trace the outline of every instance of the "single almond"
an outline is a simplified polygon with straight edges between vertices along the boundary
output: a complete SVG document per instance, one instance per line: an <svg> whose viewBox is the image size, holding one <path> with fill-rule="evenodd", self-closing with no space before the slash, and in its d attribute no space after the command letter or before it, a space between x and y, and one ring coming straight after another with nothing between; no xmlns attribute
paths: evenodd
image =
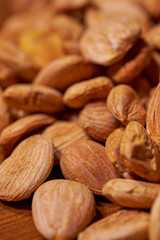
<svg viewBox="0 0 160 240"><path fill-rule="evenodd" d="M84 61L82 57L75 55L68 55L70 56L65 56L59 59L55 60L49 64L44 68L39 73L34 80L34 83L39 85L43 85L47 86L52 87L61 91L63 91L70 86L75 83L84 80L88 79L94 76L97 71L97 67L93 64L85 62Z"/></svg>
<svg viewBox="0 0 160 240"><path fill-rule="evenodd" d="M14 148L18 142L30 134L43 127L47 125L52 124L55 120L55 118L49 116L44 114L33 114L35 115L30 115L19 119L8 126L3 130L0 136L0 146L1 152L3 149L3 156L5 157L9 155ZM2 153L0 154L1 156L2 154Z"/></svg>
<svg viewBox="0 0 160 240"><path fill-rule="evenodd" d="M125 162L127 166L128 167L139 176L152 182L160 182L160 154L156 147L151 140L145 128L139 123L135 121L131 121L127 126L123 134L121 142L120 151L121 155L125 158Z"/></svg>
<svg viewBox="0 0 160 240"><path fill-rule="evenodd" d="M63 103L62 94L58 91L54 89L48 87L35 85L33 84L16 84L9 87L5 90L3 95L5 100L10 107L12 107L26 111L33 113L35 112L44 113L52 113L59 112L63 111L65 107Z"/></svg>
<svg viewBox="0 0 160 240"><path fill-rule="evenodd" d="M106 102L102 102L98 101L100 102L95 102L86 104L82 111L81 111L79 115L78 122L83 129L93 138L98 141L105 142L110 133L115 129L120 126L120 123L114 116L107 107L105 103Z"/></svg>
<svg viewBox="0 0 160 240"><path fill-rule="evenodd" d="M134 180L128 179L113 179L106 183L103 188L103 195L110 200L115 203L121 206L129 208L133 208L150 209L154 201L158 194L160 194L160 185L152 183Z"/></svg>
<svg viewBox="0 0 160 240"><path fill-rule="evenodd" d="M19 144L14 150L10 156L1 163L0 168L0 176L1 174L0 183L0 199L4 201L17 201L21 200L26 199L42 184L49 175L52 169L53 163L53 145L51 140L43 136L39 135L35 135L26 139Z"/></svg>
<svg viewBox="0 0 160 240"><path fill-rule="evenodd" d="M84 106L87 103L93 100L98 100L105 99L108 95L113 86L113 84L111 80L109 78L105 77L98 77L96 78L84 81L74 84L67 89L64 94L63 99L64 103L68 106L72 108L80 108Z"/></svg>
<svg viewBox="0 0 160 240"><path fill-rule="evenodd" d="M126 210L121 210L91 225L83 231L78 235L78 240L102 240L106 239L113 240L121 240L119 239L128 240L134 240L132 239L141 240L147 240L148 238L149 216L149 214L145 212Z"/></svg>
<svg viewBox="0 0 160 240"><path fill-rule="evenodd" d="M54 153L55 157L54 165L59 165L60 159L62 154L66 147L79 140L83 140L82 141L89 139L89 137L81 127L75 122L60 121L56 121L55 123L45 129L42 133L42 135L43 135L50 138L52 141L54 145L55 149Z"/></svg>
<svg viewBox="0 0 160 240"><path fill-rule="evenodd" d="M137 94L134 89L127 85L121 84L112 89L109 94L107 100L107 105L109 109L119 121L120 121L125 125L126 125L131 121L135 121L139 122L143 125L145 125L146 117L146 111L143 106Z"/></svg>
<svg viewBox="0 0 160 240"><path fill-rule="evenodd" d="M160 236L160 227L159 229L160 223L160 193L155 200L152 206L151 211L150 219L149 234L150 240L159 240Z"/></svg>
<svg viewBox="0 0 160 240"><path fill-rule="evenodd" d="M39 187L36 191L33 197L32 206L32 213L34 222L37 229L46 239L50 239L73 240L81 230L85 228L91 221L94 216L95 212L95 201L93 196L89 189L84 185L80 183L72 181L59 179L61 180L54 180L46 182Z"/></svg>
<svg viewBox="0 0 160 240"><path fill-rule="evenodd" d="M104 184L111 179L117 178L119 177L111 163L109 161L106 155L105 148L101 145L93 141L89 140L84 140L86 141L79 141L67 147L64 151L61 157L60 162L61 169L63 174L67 179L77 181L82 183L88 186L91 191L96 194L101 195L102 195L102 189Z"/></svg>

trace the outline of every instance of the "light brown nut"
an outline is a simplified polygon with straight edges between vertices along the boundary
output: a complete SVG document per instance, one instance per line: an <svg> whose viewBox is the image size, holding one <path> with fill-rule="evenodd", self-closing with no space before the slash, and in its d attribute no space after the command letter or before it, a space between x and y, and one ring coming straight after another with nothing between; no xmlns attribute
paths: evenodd
<svg viewBox="0 0 160 240"><path fill-rule="evenodd" d="M155 25L153 28L152 28L146 33L145 38L150 45L158 49L160 49L160 24Z"/></svg>
<svg viewBox="0 0 160 240"><path fill-rule="evenodd" d="M62 95L60 92L54 89L48 87L35 85L33 84L16 84L7 88L4 92L3 96L8 105L17 109L19 109L30 112L31 113L37 112L44 113L52 113L59 112L63 111L65 107L64 107Z"/></svg>
<svg viewBox="0 0 160 240"><path fill-rule="evenodd" d="M151 211L150 219L149 234L150 240L159 240L160 238L160 226L159 228L160 224L160 193L155 200L152 206Z"/></svg>
<svg viewBox="0 0 160 240"><path fill-rule="evenodd" d="M105 102L95 102L91 103L88 103L79 114L78 122L83 129L93 138L96 140L103 142L105 142L110 133L115 129L120 126L120 123L109 110L106 106Z"/></svg>
<svg viewBox="0 0 160 240"><path fill-rule="evenodd" d="M136 77L140 75L140 74L143 70L149 63L151 59L151 57L152 49L141 39L139 39L135 45L130 50L124 58L119 62L115 64L114 64L107 69L107 74L114 82L119 83L127 83L129 82Z"/></svg>
<svg viewBox="0 0 160 240"><path fill-rule="evenodd" d="M98 26L93 27L86 30L83 34L80 41L80 48L85 59L86 59L94 63L102 65L107 66L111 65L119 61L126 55L128 51L134 44L138 37L140 33L140 28L138 24L136 22L130 21L120 20L122 21L111 20L111 21L103 23Z"/></svg>
<svg viewBox="0 0 160 240"><path fill-rule="evenodd" d="M148 132L150 136L152 141L156 144L159 149L160 149L160 130L159 132L160 126L160 85L159 83L155 90L153 94L148 107L147 118L147 132Z"/></svg>
<svg viewBox="0 0 160 240"><path fill-rule="evenodd" d="M64 151L61 157L60 162L61 169L63 174L67 179L77 181L82 183L88 186L93 193L100 195L102 195L102 189L104 184L111 179L118 178L118 175L115 170L111 163L109 161L106 155L105 148L101 145L93 141L87 140L85 141L79 141L67 147Z"/></svg>
<svg viewBox="0 0 160 240"><path fill-rule="evenodd" d="M152 25L152 22L150 17L144 9L131 1L135 1L133 0L127 0L129 1L123 0L118 0L120 1L114 0L92 0L97 7L105 14L107 19L109 20L113 18L114 19L122 18L123 19L133 20L137 22L140 26L142 30L142 33L144 33L148 31ZM145 0L141 0L143 1Z"/></svg>
<svg viewBox="0 0 160 240"><path fill-rule="evenodd" d="M56 88L57 89L63 91L71 85L77 82L88 79L94 76L97 70L96 66L90 63L86 63L82 58L82 57L75 55L71 55L69 56L65 56L52 62L43 69L40 72L36 77L34 81L35 84L44 85Z"/></svg>
<svg viewBox="0 0 160 240"><path fill-rule="evenodd" d="M65 55L63 48L63 44L61 39L59 35L56 33L52 31L48 31L30 30L25 30L20 34L19 39L19 45L23 52L24 52L30 56L33 61L36 65L40 67L40 68L45 66L51 62L55 59L59 58Z"/></svg>
<svg viewBox="0 0 160 240"><path fill-rule="evenodd" d="M122 207L113 203L101 201L97 200L99 201L96 201L96 220L98 220L102 218L104 218L112 214L117 212L122 209Z"/></svg>
<svg viewBox="0 0 160 240"><path fill-rule="evenodd" d="M118 128L112 132L107 139L106 144L106 153L108 158L114 167L117 171L123 178L132 179L136 179L138 178L126 165L124 161L124 159L120 154L120 146L123 134L125 129L123 128Z"/></svg>
<svg viewBox="0 0 160 240"><path fill-rule="evenodd" d="M102 192L104 196L113 202L121 206L129 208L135 208L150 209L154 201L158 194L160 194L160 185L158 184L151 183L140 181L128 179L113 179L108 182L104 185L103 190Z"/></svg>
<svg viewBox="0 0 160 240"><path fill-rule="evenodd" d="M128 210L121 210L91 225L83 231L78 235L78 240L102 240L106 239L113 240L121 240L119 239L128 240L147 240L148 238L149 216L149 214L145 212L134 211Z"/></svg>
<svg viewBox="0 0 160 240"><path fill-rule="evenodd" d="M61 12L75 10L83 8L88 4L89 4L90 0L73 0L75 1L69 0L53 0L55 1L51 1L51 5L54 11L57 12Z"/></svg>
<svg viewBox="0 0 160 240"><path fill-rule="evenodd" d="M158 18L160 15L160 9L159 0L132 0L135 1L138 3L143 7L144 7L147 12L154 18Z"/></svg>
<svg viewBox="0 0 160 240"><path fill-rule="evenodd" d="M79 140L83 140L82 141L89 139L89 137L81 127L75 122L60 121L56 121L54 124L46 128L42 133L44 136L49 137L52 141L54 145L55 149L54 153L55 155L55 160L54 164L57 165L59 164L61 156L66 147Z"/></svg>
<svg viewBox="0 0 160 240"><path fill-rule="evenodd" d="M113 84L111 80L109 78L105 77L101 76L103 77L99 77L92 79L84 81L74 84L67 89L64 94L63 99L64 103L68 106L72 108L80 108L84 106L87 103L93 100L98 100L105 99L108 95L113 86Z"/></svg>
<svg viewBox="0 0 160 240"><path fill-rule="evenodd" d="M146 111L143 106L136 92L130 86L122 84L120 84L112 89L109 94L107 100L107 105L109 109L115 116L115 117L125 125L126 125L131 121L137 121L141 123L143 125L145 125L146 117Z"/></svg>
<svg viewBox="0 0 160 240"><path fill-rule="evenodd" d="M29 80L34 78L37 73L39 69L25 53L20 50L17 46L12 43L8 41L0 39L0 63L8 67L12 70L13 70L16 75L17 76L21 77L21 78Z"/></svg>
<svg viewBox="0 0 160 240"><path fill-rule="evenodd" d="M44 114L33 114L35 115L31 115L21 118L18 120L7 126L1 133L0 138L0 142L1 156L2 158L2 152L3 150L3 155L4 157L8 156L16 145L21 140L26 137L43 127L47 125L52 124L55 120L55 118L49 116Z"/></svg>
<svg viewBox="0 0 160 240"><path fill-rule="evenodd" d="M8 106L4 100L2 91L0 89L0 134L1 132L1 131L11 123L13 119L12 116L11 112Z"/></svg>
<svg viewBox="0 0 160 240"><path fill-rule="evenodd" d="M17 201L25 199L29 197L31 193L35 191L49 175L52 169L53 163L53 145L50 139L40 135L35 135L28 138L23 141L15 148L10 157L9 157L2 162L0 166L0 176L1 174L0 183L0 199L6 201Z"/></svg>
<svg viewBox="0 0 160 240"><path fill-rule="evenodd" d="M125 158L125 162L128 167L139 176L150 181L155 182L160 182L160 154L156 147L151 140L146 130L142 125L135 121L131 121L127 126L122 137L121 143L120 150L121 155Z"/></svg>
<svg viewBox="0 0 160 240"><path fill-rule="evenodd" d="M94 216L95 212L95 201L93 195L85 185L73 181L65 180L55 180L49 181L43 184L38 188L33 197L32 208L32 213L34 222L37 229L45 238L51 240L51 239L72 240L77 236L77 234L89 224Z"/></svg>

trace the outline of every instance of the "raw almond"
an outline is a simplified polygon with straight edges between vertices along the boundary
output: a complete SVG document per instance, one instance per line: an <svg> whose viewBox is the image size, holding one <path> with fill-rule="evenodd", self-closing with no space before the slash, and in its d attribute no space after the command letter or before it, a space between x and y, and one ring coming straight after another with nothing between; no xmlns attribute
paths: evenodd
<svg viewBox="0 0 160 240"><path fill-rule="evenodd" d="M77 234L89 224L94 216L95 212L95 201L93 195L85 185L73 181L63 180L53 180L45 183L40 186L36 191L33 198L32 207L32 213L34 222L36 227L41 234L47 239L52 240L50 239L73 240L77 235Z"/></svg>
<svg viewBox="0 0 160 240"><path fill-rule="evenodd" d="M104 184L111 179L119 177L111 163L109 161L106 155L105 148L101 145L93 141L89 140L84 140L86 141L79 141L67 147L64 151L61 157L60 162L61 169L63 174L67 179L77 181L82 183L88 186L93 193L100 195L102 195L102 189Z"/></svg>
<svg viewBox="0 0 160 240"><path fill-rule="evenodd" d="M0 199L4 201L17 201L22 200L28 198L31 194L33 192L42 184L49 175L52 169L53 163L53 145L50 139L40 135L35 135L28 138L23 141L15 148L10 157L9 157L2 162L0 166L0 176L1 174L0 183Z"/></svg>
<svg viewBox="0 0 160 240"><path fill-rule="evenodd" d="M129 208L135 208L150 209L154 201L158 194L160 194L160 185L152 183L134 180L128 179L113 179L106 183L103 188L103 195L107 198L111 200L113 202L121 206Z"/></svg>
<svg viewBox="0 0 160 240"><path fill-rule="evenodd" d="M150 240L159 240L160 238L160 227L159 229L160 223L160 193L155 200L152 206L151 211L150 221L149 232Z"/></svg>

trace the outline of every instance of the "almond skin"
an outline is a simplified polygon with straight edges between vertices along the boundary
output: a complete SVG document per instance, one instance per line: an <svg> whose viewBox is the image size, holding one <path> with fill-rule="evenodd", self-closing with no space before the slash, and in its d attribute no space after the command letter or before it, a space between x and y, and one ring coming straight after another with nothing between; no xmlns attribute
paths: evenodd
<svg viewBox="0 0 160 240"><path fill-rule="evenodd" d="M8 126L3 130L0 136L0 145L1 151L3 148L3 151L4 157L8 156L14 148L18 142L30 134L44 126L48 125L54 122L55 120L55 118L49 116L44 114L34 114L19 119Z"/></svg>
<svg viewBox="0 0 160 240"><path fill-rule="evenodd" d="M85 140L87 141L79 141L71 145L65 149L62 155L60 160L60 164L62 172L65 177L66 178L70 180L74 180L82 183L88 186L91 191L96 194L101 195L102 195L102 189L104 184L111 179L117 178L119 177L111 163L109 161L106 155L105 148L101 145L95 142L90 140Z"/></svg>
<svg viewBox="0 0 160 240"><path fill-rule="evenodd" d="M7 201L18 201L29 198L32 192L34 192L45 180L49 175L52 169L53 163L53 145L50 139L40 135L35 135L28 138L23 141L17 146L9 157L2 162L0 166L0 176L1 174L0 183L0 200Z"/></svg>
<svg viewBox="0 0 160 240"><path fill-rule="evenodd" d="M152 206L151 211L150 224L149 228L149 232L150 240L159 240L160 234L160 227L159 229L160 223L160 193L155 200Z"/></svg>
<svg viewBox="0 0 160 240"><path fill-rule="evenodd" d="M35 112L44 113L52 113L59 112L63 111L65 107L63 103L62 94L58 91L54 89L47 87L43 86L39 86L32 84L16 84L9 87L5 90L3 95L5 100L10 107L12 107L26 111L32 113L37 113Z"/></svg>
<svg viewBox="0 0 160 240"><path fill-rule="evenodd" d="M68 106L72 108L80 108L84 106L87 103L94 100L101 99L105 99L108 95L113 86L113 84L111 80L109 78L105 77L99 77L92 79L78 83L74 84L67 89L64 94L63 99L64 103Z"/></svg>
<svg viewBox="0 0 160 240"><path fill-rule="evenodd" d="M76 122L62 121L56 121L55 123L45 129L42 133L44 136L49 137L52 141L54 145L55 149L54 153L55 155L55 160L54 164L57 165L59 165L61 156L66 147L79 140L83 140L82 141L89 139L89 136L83 130Z"/></svg>
<svg viewBox="0 0 160 240"><path fill-rule="evenodd" d="M81 57L77 55L68 55L70 56L65 56L59 59L55 60L49 64L39 72L34 81L35 84L48 86L63 91L70 86L75 83L84 80L88 79L94 76L97 71L97 67L93 64L85 62L82 57Z"/></svg>
<svg viewBox="0 0 160 240"><path fill-rule="evenodd" d="M81 230L85 228L91 221L95 214L95 201L93 195L88 188L84 185L80 183L72 181L66 180L53 180L45 183L40 186L36 191L33 197L32 206L32 213L34 222L37 229L46 239L50 240L54 239L69 240L73 240Z"/></svg>
<svg viewBox="0 0 160 240"><path fill-rule="evenodd" d="M128 240L134 240L132 239L141 240L147 240L148 238L149 216L149 214L145 212L134 211L128 210L121 210L91 225L83 231L78 235L78 240L102 240L106 239L113 240L121 240L119 239Z"/></svg>
<svg viewBox="0 0 160 240"><path fill-rule="evenodd" d="M143 125L145 125L146 117L146 111L143 106L137 94L130 86L122 84L120 84L112 89L109 94L107 100L107 105L109 109L119 121L120 121L125 125L126 125L131 121L137 121L141 123Z"/></svg>
<svg viewBox="0 0 160 240"><path fill-rule="evenodd" d="M154 201L158 194L160 194L160 185L158 184L151 183L140 181L128 179L113 179L106 183L103 188L103 195L107 198L111 200L113 202L121 206L129 208L135 208L150 209Z"/></svg>
<svg viewBox="0 0 160 240"><path fill-rule="evenodd" d="M103 142L105 142L107 138L112 131L118 127L119 127L120 123L114 116L107 107L105 103L106 102L92 102L94 103L90 103L86 104L82 111L81 111L79 115L78 122L83 129L93 138L98 141Z"/></svg>
<svg viewBox="0 0 160 240"><path fill-rule="evenodd" d="M121 156L125 158L125 162L128 168L132 170L134 172L139 176L152 182L160 182L160 154L158 150L151 140L145 128L139 123L135 121L131 121L127 126L123 134L121 142L120 150Z"/></svg>

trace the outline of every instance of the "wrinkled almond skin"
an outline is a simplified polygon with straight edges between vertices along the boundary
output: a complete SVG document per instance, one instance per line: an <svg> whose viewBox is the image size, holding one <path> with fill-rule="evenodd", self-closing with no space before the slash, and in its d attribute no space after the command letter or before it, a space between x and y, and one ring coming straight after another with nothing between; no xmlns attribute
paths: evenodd
<svg viewBox="0 0 160 240"><path fill-rule="evenodd" d="M129 208L131 208L150 209L154 201L158 194L160 194L160 185L158 184L151 183L140 181L128 179L113 179L106 183L103 188L103 195L110 200L115 203L121 206Z"/></svg>
<svg viewBox="0 0 160 240"><path fill-rule="evenodd" d="M83 140L82 141L89 139L89 137L81 127L75 122L60 121L56 121L55 123L45 129L42 133L44 136L49 137L52 141L54 145L55 149L54 153L55 157L54 165L59 165L60 159L62 154L66 147L79 140Z"/></svg>
<svg viewBox="0 0 160 240"><path fill-rule="evenodd" d="M150 223L149 230L149 234L150 240L159 240L160 238L160 193L155 200L152 206L151 210Z"/></svg>
<svg viewBox="0 0 160 240"><path fill-rule="evenodd" d="M101 145L95 142L90 140L85 140L87 141L79 141L71 145L65 149L62 155L60 160L60 164L62 172L66 179L77 181L87 185L92 192L99 195L102 195L102 189L104 184L111 179L117 178L119 177L111 163L109 161L107 157L105 152L105 148Z"/></svg>
<svg viewBox="0 0 160 240"><path fill-rule="evenodd" d="M83 129L93 138L98 141L103 142L105 142L107 138L112 131L118 127L119 127L120 123L109 110L106 106L105 102L102 102L98 101L100 102L95 102L86 104L82 111L81 111L79 115L78 122Z"/></svg>
<svg viewBox="0 0 160 240"><path fill-rule="evenodd" d="M84 81L74 84L67 89L64 94L63 99L64 103L68 106L72 108L80 108L84 106L87 103L94 100L98 100L105 99L108 95L113 86L113 84L111 80L109 78L105 77L98 77L96 78Z"/></svg>
<svg viewBox="0 0 160 240"><path fill-rule="evenodd" d="M122 84L120 84L112 89L109 94L107 100L107 105L109 109L115 116L115 117L125 125L126 125L131 121L136 121L142 124L143 125L145 125L146 117L146 111L141 102L136 92L130 86Z"/></svg>
<svg viewBox="0 0 160 240"><path fill-rule="evenodd" d="M54 89L47 87L43 86L39 86L32 84L16 84L7 88L4 92L3 96L5 100L10 107L12 107L26 111L32 113L37 113L35 112L44 113L51 113L60 112L64 110L65 108L63 103L62 94L58 91Z"/></svg>
<svg viewBox="0 0 160 240"><path fill-rule="evenodd" d="M4 201L19 201L28 198L31 194L33 192L42 184L49 175L52 169L53 163L53 145L50 139L40 135L35 135L26 139L19 144L14 150L10 156L1 163L0 168L0 176L1 174L0 183L0 199Z"/></svg>
<svg viewBox="0 0 160 240"><path fill-rule="evenodd" d="M145 128L139 123L135 121L131 121L127 126L122 137L121 143L120 150L121 155L125 158L125 162L128 167L139 176L152 182L160 182L160 154L156 147L151 140Z"/></svg>
<svg viewBox="0 0 160 240"><path fill-rule="evenodd" d="M85 228L91 221L95 214L95 201L93 195L88 188L84 185L73 181L65 180L55 180L49 181L41 185L36 191L33 198L32 207L32 213L34 222L37 229L46 239L50 240L54 239L69 240L73 240L81 230Z"/></svg>
<svg viewBox="0 0 160 240"><path fill-rule="evenodd" d="M107 69L107 76L109 76L114 82L119 83L128 83L136 77L140 75L143 70L149 63L151 59L151 57L152 49L141 39L139 39L135 45L130 50L126 56L119 62L115 64L114 64Z"/></svg>
<svg viewBox="0 0 160 240"><path fill-rule="evenodd" d="M128 240L134 240L132 239L141 240L147 240L148 238L149 215L149 214L145 212L134 211L128 210L121 210L91 225L83 231L78 235L78 240L103 240L107 239L112 240L121 240L119 239Z"/></svg>
<svg viewBox="0 0 160 240"><path fill-rule="evenodd" d="M106 141L106 153L108 158L117 171L123 178L132 179L137 179L138 177L128 168L127 167L124 161L124 159L120 154L120 146L123 134L125 129L123 128L118 128L112 132L109 136Z"/></svg>
<svg viewBox="0 0 160 240"><path fill-rule="evenodd" d="M94 76L97 70L97 67L93 64L84 62L84 61L81 56L73 55L68 55L70 56L65 56L52 62L40 71L40 72L36 77L34 81L35 84L48 86L63 91L70 86L75 83L84 80L88 79Z"/></svg>
<svg viewBox="0 0 160 240"><path fill-rule="evenodd" d="M160 149L160 130L159 132L160 126L160 85L159 83L155 90L152 96L148 107L147 116L147 121L146 119L147 125L147 131L150 136L151 140L156 144L159 149Z"/></svg>
<svg viewBox="0 0 160 240"><path fill-rule="evenodd" d="M54 118L44 114L33 114L35 115L30 115L19 119L8 126L3 130L0 136L0 148L2 152L3 150L3 156L5 157L9 155L14 148L18 142L30 134L43 127L47 125L48 125L52 124L55 120ZM1 152L0 157L2 154Z"/></svg>
<svg viewBox="0 0 160 240"><path fill-rule="evenodd" d="M121 21L111 20L111 21L100 24L97 26L89 28L84 32L81 38L80 44L80 48L83 55L85 59L94 63L106 66L109 66L119 61L125 56L128 51L133 45L137 39L140 33L140 29L139 25L135 22L131 21ZM127 28L126 26L127 23Z"/></svg>

